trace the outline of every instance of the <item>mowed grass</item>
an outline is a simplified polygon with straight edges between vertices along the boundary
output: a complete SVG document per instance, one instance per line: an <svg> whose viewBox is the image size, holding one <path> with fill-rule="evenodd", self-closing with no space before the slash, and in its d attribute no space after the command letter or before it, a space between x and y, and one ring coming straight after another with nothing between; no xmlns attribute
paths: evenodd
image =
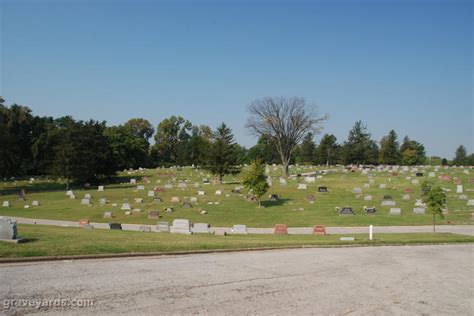
<svg viewBox="0 0 474 316"><path fill-rule="evenodd" d="M193 235L192 236L166 233L98 230L86 230L78 228L70 228L49 226L19 225L18 230L21 237L26 238L29 242L14 244L0 241L0 258L54 256L109 254L159 252L168 252L198 250L234 249L265 247L312 246L351 245L414 244L474 242L474 237L444 233L376 234L373 241L368 241L368 234L350 234L344 236L353 236L357 239L352 242L343 242L339 240L341 235L316 236L312 235L247 235L235 236Z"/></svg>
<svg viewBox="0 0 474 316"><path fill-rule="evenodd" d="M415 177L415 171L404 172L398 171L398 175L393 175L390 171L370 172L373 180L369 188L363 188L364 183L369 183L368 175L364 175L360 172L345 172L340 168L332 168L336 171L308 184L308 190L297 190L297 182L304 182L304 178L288 179L288 186L280 186L278 179L281 174L280 168L270 167L273 184L267 194L279 194L281 201L271 202L265 197L262 208L257 208L256 203L245 200L246 191L242 189L242 194L230 193L240 183L241 175L224 177L225 184L202 184L202 178L212 178L207 172L191 168L173 169L152 169L136 171L131 174L121 173L121 183L105 185L105 192L97 192L97 186L88 190L73 188L77 199L72 201L66 196L64 184L36 180L30 185L27 180L14 182L6 181L0 184L1 195L0 201L10 201L13 207L0 209L0 215L45 219L76 220L85 218L93 222L109 222L155 224L157 220L147 218L148 211L159 211L161 216L159 220L171 222L177 218L184 218L194 222L202 222L217 226L229 227L235 224L244 224L250 227L272 227L279 222L292 227L312 226L318 224L329 226L404 225L431 225L431 215L413 215L414 202L420 198L421 192L420 186L423 180L429 179L447 190L447 204L449 212L444 219L437 219L438 224L473 224L470 220L474 207L467 205L467 200L461 200L456 192L455 178L459 179L464 187L464 194L469 199L474 199L473 171L468 169L454 168L447 169L441 168L436 173L436 178L428 178L428 173L435 170L431 167L418 169L424 173L424 177ZM381 205L383 195L391 195L396 202L396 207L402 209L402 216L389 216L390 207ZM173 184L173 188L155 194L164 201L156 204L146 193L158 186L162 187L167 183ZM194 197L198 197L198 203L191 208L184 208L181 203L170 203L173 196L179 197L182 202ZM354 216L338 216L334 207L351 206L357 214ZM127 215L119 208L123 202L128 202L135 208L140 208L142 212ZM290 172L301 173L323 169L315 167L293 167ZM85 193L92 194L92 205L88 206L79 204ZM27 192L27 201L17 201L16 197L22 188ZM377 213L373 215L366 215L363 210L363 206L376 207ZM129 178L136 178L138 184L145 186L145 190L137 190L136 186L129 184ZM409 200L401 200L406 188L413 189ZM37 200L42 204L38 207L23 208L27 204L31 205L32 200ZM104 211L113 211L114 219L103 219ZM186 181L188 186L185 190L177 188L178 181ZM318 186L327 186L331 192L317 193ZM363 193L360 197L352 193L354 187L362 188ZM315 202L311 204L305 200L307 195L315 195ZM437 178L441 175L451 176L452 181L442 181ZM105 198L109 201L106 206L99 206L99 198ZM373 195L373 201L364 201L363 195ZM167 207L172 207L175 212L169 213L162 212ZM134 203L134 198L143 198L143 204ZM200 188L206 192L205 196L196 195ZM219 196L215 195L215 190L222 190L223 194ZM207 210L207 215L199 215L200 210ZM417 179L420 184L411 184L412 179ZM379 184L386 184L386 189L379 189ZM193 187L195 183L199 183L199 188Z"/></svg>

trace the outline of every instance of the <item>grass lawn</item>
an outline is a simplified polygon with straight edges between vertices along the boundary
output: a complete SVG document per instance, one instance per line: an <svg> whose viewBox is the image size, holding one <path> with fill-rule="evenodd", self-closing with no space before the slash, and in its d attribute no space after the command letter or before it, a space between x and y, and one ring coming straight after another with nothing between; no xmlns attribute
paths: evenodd
<svg viewBox="0 0 474 316"><path fill-rule="evenodd" d="M279 247L286 246L319 245L323 246L360 244L373 245L396 243L401 244L428 243L474 242L474 237L444 233L376 234L373 241L368 241L368 234L350 234L344 236L352 236L356 237L356 242L342 242L338 239L341 235L316 236L310 235L254 235L226 236L204 235L184 235L152 232L148 233L128 231L88 230L77 228L70 228L49 226L19 225L18 229L20 237L27 238L28 242L17 244L5 242L0 242L0 258L78 255L103 254L141 252L165 252L195 250L228 249L262 247Z"/></svg>
<svg viewBox="0 0 474 316"><path fill-rule="evenodd" d="M250 227L271 227L280 222L292 227L312 226L318 224L329 226L365 226L372 224L380 226L401 225L431 225L431 215L413 215L414 204L421 194L420 184L427 179L438 184L447 190L447 204L449 211L444 220L438 219L438 224L472 224L470 219L474 206L467 206L467 199L474 199L474 171L460 168L440 169L436 171L434 167L418 168L425 174L421 177L416 177L414 171L403 172L399 170L397 175L387 171L372 171L368 176L358 172L344 172L341 167L308 185L308 190L297 190L297 182L305 182L302 177L288 180L288 185L283 186L279 184L280 168L269 167L273 183L267 195L278 194L282 200L272 202L265 199L263 203L264 208L257 208L256 203L245 200L245 188L241 194L231 193L232 189L239 185L240 175L225 177L224 184L203 184L202 178L213 179L207 172L188 167L180 169L152 169L121 173L120 183L112 184L105 184L105 192L97 192L97 185L91 189L73 188L77 199L72 201L66 196L64 184L45 180L36 180L31 184L29 180L7 181L0 182L0 202L9 201L13 205L8 208L0 208L0 215L43 219L76 220L84 218L94 222L108 222L112 220L103 218L104 211L112 211L114 215L113 222L155 224L157 220L147 218L148 211L159 211L161 216L160 221L171 221L177 218L184 218L194 222L204 222L216 226L231 226L235 224L244 224ZM381 206L383 195L391 195L402 212L400 216L389 216L389 206ZM163 187L168 183L174 187L155 194L163 200L160 204L151 199L146 193L156 187ZM173 196L179 197L182 202L196 196L198 200L191 208L184 208L181 203L170 203ZM339 216L335 211L335 207L349 206L354 209L356 216ZM125 202L142 211L127 215L120 207ZM302 173L324 168L310 167L292 167L291 173ZM456 178L463 184L465 199L460 199L460 194L456 194ZM92 194L92 206L81 205L81 198L87 193ZM373 215L364 215L363 206L376 207L377 213ZM18 201L17 196L21 189L25 189L27 193L27 201ZM137 190L136 186L129 183L129 178L136 178L138 184L145 186L145 190ZM326 186L330 190L326 193L317 193L318 186ZM411 189L410 198L406 200L401 199L406 189ZM310 203L306 201L306 195L314 195L316 202ZM176 188L180 181L187 182L187 189ZM362 188L362 195L351 193L354 187ZM99 198L106 198L108 202L105 206L99 205ZM31 207L32 200L37 200L42 204L38 207ZM448 181L438 179L443 174L452 178ZM169 213L162 212L167 207L172 207L175 212ZM372 195L373 201L364 201L364 195ZM206 195L198 197L197 190L204 190ZM428 178L429 172L435 172L436 178ZM223 190L223 195L215 195L215 190ZM136 203L134 198L143 198L143 203ZM200 210L206 210L208 215L199 215ZM411 184L414 179L419 180L419 184ZM380 189L379 184L384 184L386 188ZM23 208L28 204L30 208Z"/></svg>

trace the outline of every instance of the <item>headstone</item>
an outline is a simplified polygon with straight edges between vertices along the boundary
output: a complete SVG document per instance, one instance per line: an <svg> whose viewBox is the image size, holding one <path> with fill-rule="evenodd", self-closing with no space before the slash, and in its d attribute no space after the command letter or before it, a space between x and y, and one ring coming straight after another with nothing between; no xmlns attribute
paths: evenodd
<svg viewBox="0 0 474 316"><path fill-rule="evenodd" d="M422 215L425 214L425 210L424 208L416 207L418 208L413 208L413 212L414 214L418 214Z"/></svg>
<svg viewBox="0 0 474 316"><path fill-rule="evenodd" d="M428 177L433 178L435 177L435 173L433 172L429 172Z"/></svg>
<svg viewBox="0 0 474 316"><path fill-rule="evenodd" d="M274 201L272 202L277 201L279 200L279 196L275 194L271 194L269 197L269 201Z"/></svg>
<svg viewBox="0 0 474 316"><path fill-rule="evenodd" d="M364 183L363 188L370 188L370 184L368 183Z"/></svg>
<svg viewBox="0 0 474 316"><path fill-rule="evenodd" d="M165 184L164 187L166 189L172 189L173 187L173 185L171 184Z"/></svg>
<svg viewBox="0 0 474 316"><path fill-rule="evenodd" d="M467 203L467 206L474 206L474 199L469 199Z"/></svg>
<svg viewBox="0 0 474 316"><path fill-rule="evenodd" d="M132 209L130 204L128 203L123 203L121 207L121 210L127 210L125 211L130 210Z"/></svg>
<svg viewBox="0 0 474 316"><path fill-rule="evenodd" d="M139 190L145 190L145 186L143 185L138 185L136 189Z"/></svg>
<svg viewBox="0 0 474 316"><path fill-rule="evenodd" d="M68 190L66 193L67 196L74 195L73 191L72 190Z"/></svg>
<svg viewBox="0 0 474 316"><path fill-rule="evenodd" d="M92 230L93 229L93 225L89 224L84 224L82 227L83 229L88 230Z"/></svg>
<svg viewBox="0 0 474 316"><path fill-rule="evenodd" d="M367 201L372 201L373 199L374 198L370 195L366 195L365 197L364 195L364 200Z"/></svg>
<svg viewBox="0 0 474 316"><path fill-rule="evenodd" d="M122 230L122 225L119 223L109 223L109 228L112 230Z"/></svg>
<svg viewBox="0 0 474 316"><path fill-rule="evenodd" d="M174 196L174 197L171 198L171 202L174 203L179 203L180 201L179 197Z"/></svg>
<svg viewBox="0 0 474 316"><path fill-rule="evenodd" d="M148 191L147 196L148 197L155 197L155 192L153 191Z"/></svg>
<svg viewBox="0 0 474 316"><path fill-rule="evenodd" d="M399 208L390 208L389 215L401 215L401 209Z"/></svg>
<svg viewBox="0 0 474 316"><path fill-rule="evenodd" d="M189 202L183 202L182 206L184 207L182 208L192 208L192 204Z"/></svg>
<svg viewBox="0 0 474 316"><path fill-rule="evenodd" d="M185 219L174 219L170 231L171 233L190 234L191 234L190 225L190 224L189 220Z"/></svg>
<svg viewBox="0 0 474 316"><path fill-rule="evenodd" d="M167 208L164 208L164 211L167 213L172 213L174 211L173 208L169 207L165 207Z"/></svg>
<svg viewBox="0 0 474 316"><path fill-rule="evenodd" d="M204 196L205 195L205 191L201 190L199 190L198 193L199 196Z"/></svg>
<svg viewBox="0 0 474 316"><path fill-rule="evenodd" d="M424 206L424 204L421 199L417 199L415 203L415 206Z"/></svg>
<svg viewBox="0 0 474 316"><path fill-rule="evenodd" d="M353 208L347 207L342 207L339 211L339 215L355 215L355 214L352 209Z"/></svg>
<svg viewBox="0 0 474 316"><path fill-rule="evenodd" d="M104 192L104 186L98 186L98 192Z"/></svg>
<svg viewBox="0 0 474 316"><path fill-rule="evenodd" d="M149 211L148 214L148 219L158 219L159 217L159 212L157 211Z"/></svg>
<svg viewBox="0 0 474 316"><path fill-rule="evenodd" d="M143 201L143 199L141 198L134 198L134 202L137 204L141 204Z"/></svg>
<svg viewBox="0 0 474 316"><path fill-rule="evenodd" d="M385 200L383 201L382 202L382 206L395 206L396 204L396 202L391 200Z"/></svg>
<svg viewBox="0 0 474 316"><path fill-rule="evenodd" d="M107 202L106 198L99 198L99 203L100 205L104 205L108 203Z"/></svg>
<svg viewBox="0 0 474 316"><path fill-rule="evenodd" d="M92 199L92 198L91 194L85 194L84 197L84 199L90 199L88 200Z"/></svg>
<svg viewBox="0 0 474 316"><path fill-rule="evenodd" d="M415 184L413 185L419 184L419 183L418 179L413 179L411 182L411 184Z"/></svg>
<svg viewBox="0 0 474 316"><path fill-rule="evenodd" d="M247 229L246 225L242 225L236 224L238 225L233 225L231 232L234 234L247 234Z"/></svg>
<svg viewBox="0 0 474 316"><path fill-rule="evenodd" d="M91 203L89 198L84 198L82 199L81 200L81 204L84 205L90 205Z"/></svg>
<svg viewBox="0 0 474 316"><path fill-rule="evenodd" d="M215 193L215 195L222 195L222 191L220 190L216 190Z"/></svg>
<svg viewBox="0 0 474 316"><path fill-rule="evenodd" d="M408 194L404 194L402 198L404 200L409 200L410 199L410 195Z"/></svg>
<svg viewBox="0 0 474 316"><path fill-rule="evenodd" d="M393 199L391 195L384 195L383 198L383 200L392 200Z"/></svg>
<svg viewBox="0 0 474 316"><path fill-rule="evenodd" d="M316 179L315 177L311 177L309 176L304 178L305 182L309 183L313 183L317 180Z"/></svg>
<svg viewBox="0 0 474 316"><path fill-rule="evenodd" d="M0 218L0 240L13 240L17 239L17 221L9 218L2 218L4 217Z"/></svg>
<svg viewBox="0 0 474 316"><path fill-rule="evenodd" d="M9 201L3 201L3 202L2 206L5 207L11 207L11 205Z"/></svg>
<svg viewBox="0 0 474 316"><path fill-rule="evenodd" d="M79 222L79 227L83 227L84 225L89 224L89 220L87 219L80 219Z"/></svg>
<svg viewBox="0 0 474 316"><path fill-rule="evenodd" d="M136 180L137 179L130 179L130 184L135 185L137 183Z"/></svg>
<svg viewBox="0 0 474 316"><path fill-rule="evenodd" d="M319 186L318 188L318 192L325 193L323 192L328 192L328 188L325 186Z"/></svg>
<svg viewBox="0 0 474 316"><path fill-rule="evenodd" d="M71 200L75 200L76 198L77 197L73 194L69 195L69 197Z"/></svg>
<svg viewBox="0 0 474 316"><path fill-rule="evenodd" d="M359 187L355 187L354 189L353 187L352 193L357 194L358 194L362 193L362 189Z"/></svg>
<svg viewBox="0 0 474 316"><path fill-rule="evenodd" d="M168 232L170 231L169 224L168 222L157 222L156 227L156 231L159 232Z"/></svg>
<svg viewBox="0 0 474 316"><path fill-rule="evenodd" d="M365 208L366 215L367 214L375 214L376 212L376 211L375 207L371 207L373 208Z"/></svg>
<svg viewBox="0 0 474 316"><path fill-rule="evenodd" d="M355 237L340 237L340 241L355 241Z"/></svg>
<svg viewBox="0 0 474 316"><path fill-rule="evenodd" d="M151 232L151 227L147 226L140 226L139 229L139 231L144 232Z"/></svg>
<svg viewBox="0 0 474 316"><path fill-rule="evenodd" d="M287 180L284 178L279 178L279 182L281 186L286 186L287 184Z"/></svg>
<svg viewBox="0 0 474 316"><path fill-rule="evenodd" d="M274 234L283 235L284 235L288 234L287 227L285 224L276 224L274 230Z"/></svg>
<svg viewBox="0 0 474 316"><path fill-rule="evenodd" d="M468 199L467 195L461 194L463 195L459 195L459 199L463 200L467 200Z"/></svg>
<svg viewBox="0 0 474 316"><path fill-rule="evenodd" d="M309 202L314 202L315 200L315 199L314 195L307 195L306 197L306 201Z"/></svg>
<svg viewBox="0 0 474 316"><path fill-rule="evenodd" d="M193 226L193 233L210 233L210 225L207 223L194 223Z"/></svg>
<svg viewBox="0 0 474 316"><path fill-rule="evenodd" d="M385 189L386 188L386 184L380 184L379 187L379 189Z"/></svg>
<svg viewBox="0 0 474 316"><path fill-rule="evenodd" d="M417 172L416 175L416 177L423 177L423 173L419 172Z"/></svg>
<svg viewBox="0 0 474 316"><path fill-rule="evenodd" d="M325 226L319 225L317 225L313 227L313 234L316 235L326 235L326 233Z"/></svg>
<svg viewBox="0 0 474 316"><path fill-rule="evenodd" d="M299 183L297 189L300 190L307 190L307 185L303 183Z"/></svg>
<svg viewBox="0 0 474 316"><path fill-rule="evenodd" d="M33 202L32 200L32 206L39 206L40 205L38 201L34 200Z"/></svg>
<svg viewBox="0 0 474 316"><path fill-rule="evenodd" d="M456 193L458 194L462 194L463 192L463 186L461 185L457 185L456 189Z"/></svg>
<svg viewBox="0 0 474 316"><path fill-rule="evenodd" d="M103 213L103 218L112 218L113 216L112 212L108 211Z"/></svg>

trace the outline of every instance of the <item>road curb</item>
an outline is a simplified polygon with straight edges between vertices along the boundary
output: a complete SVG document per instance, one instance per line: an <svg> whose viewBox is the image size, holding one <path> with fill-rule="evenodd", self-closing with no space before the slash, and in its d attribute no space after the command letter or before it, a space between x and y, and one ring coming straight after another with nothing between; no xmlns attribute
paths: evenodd
<svg viewBox="0 0 474 316"><path fill-rule="evenodd" d="M331 245L307 245L272 247L243 248L227 249L197 250L181 251L159 252L120 253L85 255L52 256L36 257L0 258L0 264L17 263L29 263L55 261L80 260L92 260L103 259L124 258L147 257L162 257L200 254L223 253L240 252L263 251L280 250L297 249L320 248L344 248L367 247L394 246L406 246L441 245L452 245L473 244L473 242L465 241L467 242L447 242L439 243L435 242L415 243L399 243L357 244Z"/></svg>

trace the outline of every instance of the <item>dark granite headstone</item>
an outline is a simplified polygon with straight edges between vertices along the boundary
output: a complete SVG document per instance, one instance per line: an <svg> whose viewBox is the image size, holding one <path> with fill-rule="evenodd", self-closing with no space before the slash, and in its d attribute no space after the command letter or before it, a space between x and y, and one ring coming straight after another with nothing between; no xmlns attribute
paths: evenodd
<svg viewBox="0 0 474 316"><path fill-rule="evenodd" d="M328 192L328 191L327 187L323 186L319 186L321 187L318 187L318 192Z"/></svg>
<svg viewBox="0 0 474 316"><path fill-rule="evenodd" d="M355 215L355 214L352 209L353 208L347 207L342 207L339 211L339 215Z"/></svg>
<svg viewBox="0 0 474 316"><path fill-rule="evenodd" d="M112 230L122 230L122 225L119 223L109 223L109 228Z"/></svg>

